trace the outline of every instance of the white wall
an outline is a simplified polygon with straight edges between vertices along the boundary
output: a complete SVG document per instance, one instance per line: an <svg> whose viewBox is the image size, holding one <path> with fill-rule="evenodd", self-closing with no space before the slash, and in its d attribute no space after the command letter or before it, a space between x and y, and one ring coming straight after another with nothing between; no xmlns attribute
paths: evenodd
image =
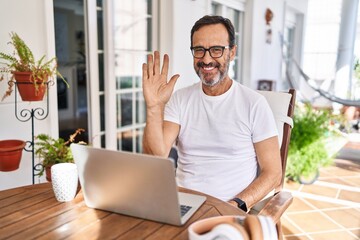
<svg viewBox="0 0 360 240"><path fill-rule="evenodd" d="M13 31L19 34L33 51L36 59L45 54L50 57L55 56L53 10L52 1L46 0L1 0L0 5L0 52L12 53L12 47L6 44L10 40L9 33ZM15 102L14 94L2 102L0 102L0 110L1 114L0 121L0 140L9 139L20 139L27 141L31 141L31 120L24 122L17 120L15 116ZM32 159L30 153L23 151L23 155L19 169L11 172L0 172L0 190L26 185L32 184ZM34 123L35 135L42 133L47 133L53 136L57 136L58 129L56 87L54 86L50 88L50 111L49 115L46 119L41 121L35 120ZM45 108L46 101L38 103L18 102L18 110L27 109L35 109L36 107ZM0 95L2 96L8 83L0 83Z"/></svg>
<svg viewBox="0 0 360 240"><path fill-rule="evenodd" d="M168 53L170 58L170 66L169 77L175 74L180 74L180 76L175 87L177 89L187 86L200 80L198 78L193 68L193 60L190 49L190 32L192 27L196 21L207 13L208 1L204 0L190 1L192 0L171 0L166 2L169 8L162 11L162 16L160 19L161 31L160 46L163 53Z"/></svg>
<svg viewBox="0 0 360 240"><path fill-rule="evenodd" d="M257 88L257 81L261 79L273 80L277 82L281 80L281 67L282 63L280 39L279 35L283 33L283 1L274 0L268 1L265 5L263 1L255 0L254 2L252 30L252 37L253 35L251 53L252 51L251 73L250 77L251 81L251 88ZM273 18L271 22L272 40L270 44L266 43L266 30L267 32L265 17L266 8L270 8L273 13Z"/></svg>
<svg viewBox="0 0 360 240"><path fill-rule="evenodd" d="M285 15L289 8L296 12L306 14L307 4L307 0L298 1L294 0L270 0L265 3L261 0L248 0L246 5L245 16L245 28L244 65L243 76L244 84L254 89L257 88L258 80L263 79L272 80L276 82L276 90L282 90L282 59L281 36L283 35ZM272 38L271 44L265 43L266 31L265 13L267 8L271 9L274 15L271 22Z"/></svg>
<svg viewBox="0 0 360 240"><path fill-rule="evenodd" d="M295 10L302 13L306 13L307 12L308 4L308 0L305 1L301 0L303 1L295 0L287 0L285 1L287 6L290 7Z"/></svg>

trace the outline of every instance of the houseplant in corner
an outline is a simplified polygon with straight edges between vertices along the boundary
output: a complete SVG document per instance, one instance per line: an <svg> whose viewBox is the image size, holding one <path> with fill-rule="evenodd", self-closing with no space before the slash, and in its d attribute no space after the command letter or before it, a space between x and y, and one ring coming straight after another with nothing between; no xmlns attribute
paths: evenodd
<svg viewBox="0 0 360 240"><path fill-rule="evenodd" d="M40 134L36 136L35 149L35 154L41 159L41 163L36 166L36 169L39 169L40 164L40 171L39 176L43 175L45 170L46 175L46 179L51 182L51 177L50 170L52 165L60 163L73 163L73 157L69 145L74 142L77 135L85 131L84 129L78 129L71 135L67 141L62 138L55 139L50 136L46 134ZM79 144L87 144L84 142L80 141Z"/></svg>
<svg viewBox="0 0 360 240"><path fill-rule="evenodd" d="M8 88L1 100L3 100L12 93L15 82L18 84L19 93L23 101L40 101L42 100L47 88L47 84L52 81L55 76L59 76L66 84L68 87L68 84L61 74L57 70L57 61L55 57L49 60L46 60L46 55L42 56L38 61L36 61L32 52L25 42L21 39L17 33L12 32L10 35L11 39L10 43L14 48L14 52L11 54L0 52L0 60L5 61L0 63L6 66L0 67L0 81L4 81L6 74L10 74L11 76L8 82Z"/></svg>

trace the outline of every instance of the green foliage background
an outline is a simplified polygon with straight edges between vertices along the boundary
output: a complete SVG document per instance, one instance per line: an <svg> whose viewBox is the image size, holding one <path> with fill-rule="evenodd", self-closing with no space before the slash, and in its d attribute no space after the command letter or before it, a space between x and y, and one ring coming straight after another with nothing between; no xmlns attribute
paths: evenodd
<svg viewBox="0 0 360 240"><path fill-rule="evenodd" d="M329 133L329 127L331 116L330 111L313 109L309 103L304 105L295 107L294 122L294 127L292 130L286 172L287 177L296 180L301 176L305 176L306 177L316 172L319 167L329 165L332 161L332 159L327 152L325 145L325 141L326 137Z"/></svg>

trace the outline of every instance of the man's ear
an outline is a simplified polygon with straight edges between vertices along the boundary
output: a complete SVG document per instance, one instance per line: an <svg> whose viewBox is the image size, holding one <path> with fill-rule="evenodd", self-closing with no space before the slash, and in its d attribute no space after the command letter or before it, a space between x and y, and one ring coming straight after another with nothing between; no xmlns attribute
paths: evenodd
<svg viewBox="0 0 360 240"><path fill-rule="evenodd" d="M230 60L233 61L236 55L237 47L237 45L234 45L230 50Z"/></svg>

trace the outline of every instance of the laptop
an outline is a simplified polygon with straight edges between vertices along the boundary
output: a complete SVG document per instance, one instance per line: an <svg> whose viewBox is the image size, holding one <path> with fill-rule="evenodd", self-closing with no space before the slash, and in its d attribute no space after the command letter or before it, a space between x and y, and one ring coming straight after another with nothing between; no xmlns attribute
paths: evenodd
<svg viewBox="0 0 360 240"><path fill-rule="evenodd" d="M178 192L175 176L175 170L173 161L169 159L150 155L119 151L110 150L72 143L70 147L78 170L79 178L85 202L88 207L104 210L159 222L180 226L184 224L197 210L205 201L207 197L193 194Z"/></svg>

